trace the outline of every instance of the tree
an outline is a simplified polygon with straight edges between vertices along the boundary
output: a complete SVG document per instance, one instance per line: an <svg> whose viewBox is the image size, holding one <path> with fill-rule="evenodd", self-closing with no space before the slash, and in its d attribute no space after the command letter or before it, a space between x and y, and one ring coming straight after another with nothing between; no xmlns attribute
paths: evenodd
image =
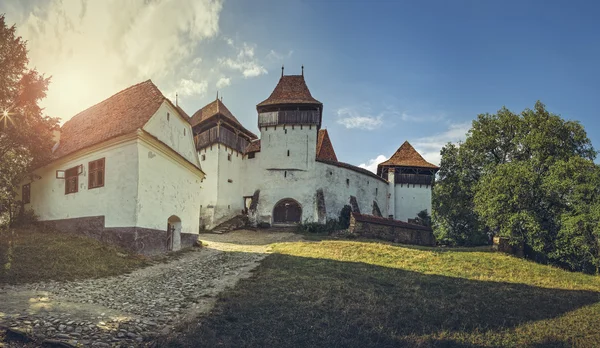
<svg viewBox="0 0 600 348"><path fill-rule="evenodd" d="M424 209L418 213L415 219L416 223L425 226L430 227L431 225L431 218L429 214L426 209Z"/></svg>
<svg viewBox="0 0 600 348"><path fill-rule="evenodd" d="M442 243L454 245L479 245L487 242L487 236L481 225L478 217L475 213L473 205L474 188L479 176L479 170L474 168L472 159L461 144L456 145L449 143L441 149L442 157L437 179L433 191L432 222L436 239Z"/></svg>
<svg viewBox="0 0 600 348"><path fill-rule="evenodd" d="M471 240L482 241L482 236L488 234L508 237L512 243L524 243L527 249L557 264L580 270L598 269L598 222L600 177L597 166L593 163L596 153L584 129L580 123L563 119L559 116L548 112L542 102L537 102L533 109L527 109L518 115L503 107L497 114L482 114L474 121L464 143L447 145L441 150L442 158L434 192L433 216L436 234L455 244L469 244Z"/></svg>
<svg viewBox="0 0 600 348"><path fill-rule="evenodd" d="M559 161L551 167L548 174L544 179L543 185L545 190L558 207L557 214L560 226L556 238L556 245L550 256L554 259L559 260L572 269L578 269L598 274L600 269L600 167L590 160L575 156L566 161Z"/></svg>
<svg viewBox="0 0 600 348"><path fill-rule="evenodd" d="M0 213L12 215L16 205L16 191L25 176L38 166L48 161L51 155L52 141L52 131L58 124L58 120L43 115L43 110L39 107L38 102L45 97L50 79L40 74L34 69L27 69L28 61L26 43L21 37L16 36L16 26L7 27L4 15L0 15Z"/></svg>

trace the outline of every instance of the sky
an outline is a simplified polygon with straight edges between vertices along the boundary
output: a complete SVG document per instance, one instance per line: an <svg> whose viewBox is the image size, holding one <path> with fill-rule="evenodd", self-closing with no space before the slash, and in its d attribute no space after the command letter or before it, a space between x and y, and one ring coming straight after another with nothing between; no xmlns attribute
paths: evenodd
<svg viewBox="0 0 600 348"><path fill-rule="evenodd" d="M17 24L17 34L28 40L30 66L52 78L47 97L42 103L48 115L61 118L64 123L77 113L131 85L150 79L173 101L177 92L179 105L190 115L216 98L217 90L227 106L245 127L258 134L256 105L269 96L281 76L281 66L285 65L285 74L300 74L303 64L306 81L313 96L324 104L322 128L327 128L339 160L375 171L377 163L389 158L406 139L430 162L439 163L439 151L445 143L461 141L479 113L494 113L504 106L517 113L541 100L551 112L582 123L596 148L600 148L599 121L596 101L600 95L600 3L596 1L523 0L519 1L466 1L248 0L63 0L29 1L5 0L0 2L0 13L5 13L7 22Z"/></svg>

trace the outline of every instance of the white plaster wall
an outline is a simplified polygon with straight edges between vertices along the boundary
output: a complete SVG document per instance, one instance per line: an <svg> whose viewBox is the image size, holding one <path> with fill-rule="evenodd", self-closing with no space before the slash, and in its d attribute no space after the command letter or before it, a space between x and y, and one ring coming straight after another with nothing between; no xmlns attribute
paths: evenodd
<svg viewBox="0 0 600 348"><path fill-rule="evenodd" d="M105 216L105 227L132 227L136 225L136 210L138 179L138 153L135 139L115 145L65 161L60 160L34 172L42 178L31 181L31 203L25 205L25 209L33 209L41 221L96 216ZM88 162L95 160L105 157L105 186L88 190ZM65 195L65 180L55 178L57 170L65 170L81 164L83 165L83 171L78 180L78 192Z"/></svg>
<svg viewBox="0 0 600 348"><path fill-rule="evenodd" d="M316 188L314 180L314 172L310 171L268 170L263 170L261 176L261 181L257 186L260 191L260 195L258 209L259 221L265 221L273 224L272 215L274 206L282 199L289 198L296 200L301 205L302 211L301 222L308 222L317 221L318 217L316 216L314 207L316 200Z"/></svg>
<svg viewBox="0 0 600 348"><path fill-rule="evenodd" d="M202 167L206 174L206 178L202 183L203 193L200 200L201 208L201 222L207 229L211 229L221 223L237 215L241 214L243 208L243 197L242 188L246 175L243 169L244 163L242 154L221 144L215 144L211 146L203 149L198 152L200 160L205 155L205 160L201 161ZM231 154L231 161L228 160L228 154Z"/></svg>
<svg viewBox="0 0 600 348"><path fill-rule="evenodd" d="M177 216L181 221L181 233L199 233L200 202L203 192L201 186L201 178L191 170L141 140L137 144L139 163L139 177L137 211L137 226L151 229L166 230L168 218L173 215Z"/></svg>
<svg viewBox="0 0 600 348"><path fill-rule="evenodd" d="M253 159L246 158L243 162L242 169L244 176L241 196L252 196L256 188L260 190L258 210L259 220L272 223L272 212L276 203L285 198L293 198L302 205L302 221L315 222L319 220L316 201L316 192L320 187L324 192L327 218L337 218L343 206L349 204L350 196L356 196L361 212L371 214L373 200L376 200L383 214L387 211L387 183L367 175L343 168L315 161L316 143L316 129L296 126L292 131L291 126L286 126L287 134L280 125L276 130L272 127L261 129L261 151L256 153ZM350 179L350 184L346 185L346 178ZM291 155L287 156L288 147Z"/></svg>
<svg viewBox="0 0 600 348"><path fill-rule="evenodd" d="M214 212L213 223L215 226L225 221L242 213L243 205L242 182L245 175L242 171L243 161L243 155L221 144L218 144L216 153L218 157L218 185L217 183L218 194L217 201ZM229 153L231 156L231 160L228 160Z"/></svg>
<svg viewBox="0 0 600 348"><path fill-rule="evenodd" d="M412 219L416 217L419 212L425 209L431 214L431 208L432 190L431 186L425 186L402 184L395 184L395 211L394 218L397 220L406 221L410 218Z"/></svg>
<svg viewBox="0 0 600 348"><path fill-rule="evenodd" d="M169 103L165 101L156 112L144 126L143 129L154 136L180 154L189 161L194 164L199 165L198 159L196 153L191 126L188 121L183 118ZM170 116L167 118L167 113Z"/></svg>
<svg viewBox="0 0 600 348"><path fill-rule="evenodd" d="M199 151L198 154L202 168L206 175L205 179L201 182L202 194L199 198L200 208L200 225L208 229L213 228L213 220L215 207L217 203L218 175L218 149L216 145L205 148ZM204 160L202 160L202 156L204 156Z"/></svg>
<svg viewBox="0 0 600 348"><path fill-rule="evenodd" d="M316 152L317 132L316 126L288 126L266 127L261 127L261 155L260 162L262 168L273 169L294 169L311 170L314 165ZM290 155L286 155L289 149Z"/></svg>
<svg viewBox="0 0 600 348"><path fill-rule="evenodd" d="M320 162L316 162L318 170L315 178L318 188L323 188L326 207L327 219L336 219L344 205L350 205L350 196L355 196L361 213L364 214L372 214L373 206L373 201L376 201L380 209L381 213L385 216L387 209L387 202L388 184L383 181L361 173L348 169ZM347 178L350 184L345 183Z"/></svg>
<svg viewBox="0 0 600 348"><path fill-rule="evenodd" d="M243 195L251 196L256 189L260 190L258 213L259 221L273 223L272 217L273 209L276 203L285 198L290 198L298 201L302 208L302 221L314 221L318 219L314 208L316 200L315 169L315 158L316 152L317 130L316 126L288 126L266 127L261 128L261 150L254 159L245 159L245 171L250 178L243 186ZM289 149L290 155L286 154Z"/></svg>

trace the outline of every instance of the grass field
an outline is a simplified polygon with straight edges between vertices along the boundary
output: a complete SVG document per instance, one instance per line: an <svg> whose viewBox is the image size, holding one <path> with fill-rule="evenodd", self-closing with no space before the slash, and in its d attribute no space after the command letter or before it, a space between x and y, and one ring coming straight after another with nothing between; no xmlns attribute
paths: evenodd
<svg viewBox="0 0 600 348"><path fill-rule="evenodd" d="M35 282L49 280L70 280L109 276L125 273L148 264L145 258L129 254L120 248L113 247L87 237L55 231L47 231L33 227L28 228L4 230L0 230L0 284L14 284Z"/></svg>
<svg viewBox="0 0 600 348"><path fill-rule="evenodd" d="M211 314L181 327L180 332L159 342L159 346L184 347L381 347L415 346L464 347L592 347L600 345L600 277L569 272L482 249L461 249L417 248L370 242L320 241L274 244L274 253L265 260L252 278L242 281L233 289L223 294Z"/></svg>

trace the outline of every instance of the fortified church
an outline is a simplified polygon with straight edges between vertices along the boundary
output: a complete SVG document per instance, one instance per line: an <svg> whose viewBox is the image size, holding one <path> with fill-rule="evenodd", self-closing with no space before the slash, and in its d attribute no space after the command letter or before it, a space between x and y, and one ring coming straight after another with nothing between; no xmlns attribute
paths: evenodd
<svg viewBox="0 0 600 348"><path fill-rule="evenodd" d="M423 210L431 211L431 196L434 177L438 167L424 160L408 142L404 142L390 159L378 165L376 174L362 168L338 161L333 145L323 124L323 103L313 97L303 75L284 75L282 70L282 75L271 94L256 106L259 136L241 124L218 97L191 116L167 99L150 80L128 88L76 115L56 131L52 161L34 172L23 185L21 195L24 209L32 209L41 221L62 229L76 231L147 254L176 249L191 244L201 229L212 230L242 215L254 225L286 225L307 222L325 223L329 219L336 219L344 205L351 205L353 212L408 222Z"/></svg>

